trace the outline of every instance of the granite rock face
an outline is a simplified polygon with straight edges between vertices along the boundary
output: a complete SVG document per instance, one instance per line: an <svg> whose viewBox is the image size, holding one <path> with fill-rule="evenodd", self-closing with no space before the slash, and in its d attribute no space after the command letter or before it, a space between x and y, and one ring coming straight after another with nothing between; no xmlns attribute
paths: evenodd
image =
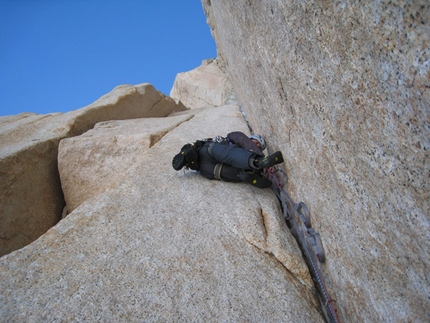
<svg viewBox="0 0 430 323"><path fill-rule="evenodd" d="M346 322L429 322L430 294L430 212L429 208L430 142L430 10L428 1L356 2L304 1L202 0L203 6L218 48L218 58L227 72L239 102L245 111L253 131L265 135L272 149L284 151L285 167L290 179L288 189L295 200L303 200L311 209L313 225L321 234L327 255L324 274L339 308L339 316Z"/></svg>
<svg viewBox="0 0 430 323"><path fill-rule="evenodd" d="M96 124L95 127L82 135L65 139L60 142L58 158L58 164L62 188L66 200L67 212L71 212L85 201L116 186L126 174L128 169L138 163L143 154L161 139L168 132L193 116L185 115L171 118L150 118L121 121L108 121Z"/></svg>
<svg viewBox="0 0 430 323"><path fill-rule="evenodd" d="M61 178L70 212L66 217L35 242L0 259L0 309L2 322L44 321L169 322L245 321L250 322L324 322L309 274L298 247L282 218L276 198L271 190L261 190L245 184L210 181L193 171L174 171L171 165L172 158L184 143L229 132L233 129L248 133L247 125L238 107L229 105L224 107L197 109L176 113L165 118L157 118L104 122L80 136L63 140L59 148Z"/></svg>
<svg viewBox="0 0 430 323"><path fill-rule="evenodd" d="M0 118L0 256L22 247L35 240L61 219L64 205L64 199L61 187L57 164L58 146L61 139L78 135L93 127L96 122L107 120L165 116L172 112L186 109L182 104L156 90L152 85L147 83L134 86L128 85L121 85L95 102L83 108L63 114L59 113L40 115L28 113Z"/></svg>
<svg viewBox="0 0 430 323"><path fill-rule="evenodd" d="M177 74L172 88L170 93L170 97L180 100L184 105L191 109L209 106L221 106L225 104L233 94L233 90L229 81L224 73L218 65L218 59L210 59L212 60L203 61L202 65L190 71Z"/></svg>

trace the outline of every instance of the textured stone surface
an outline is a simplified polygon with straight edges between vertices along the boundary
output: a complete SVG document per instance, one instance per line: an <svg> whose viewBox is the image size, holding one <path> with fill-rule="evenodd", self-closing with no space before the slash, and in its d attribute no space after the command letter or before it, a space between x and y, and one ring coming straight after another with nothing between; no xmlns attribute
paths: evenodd
<svg viewBox="0 0 430 323"><path fill-rule="evenodd" d="M83 108L63 114L59 113L40 115L25 113L15 116L0 117L0 256L22 247L33 241L45 232L60 219L64 205L64 200L59 178L57 164L58 144L61 139L79 134L93 127L95 123L103 120L126 119L144 117L162 117L172 112L186 109L183 105L162 94L149 84L143 84L135 86L127 85L118 86L112 91L93 103Z"/></svg>
<svg viewBox="0 0 430 323"><path fill-rule="evenodd" d="M237 106L230 105L218 108L192 110L175 114L171 121L145 120L103 123L81 137L77 144L91 140L95 146L105 147L109 132L113 152L118 144L114 141L120 136L131 148L120 157L99 161L116 164L116 169L126 169L98 184L110 186L103 194L93 195L35 242L0 259L0 320L5 322L38 321L173 322L243 321L250 322L323 322L307 270L297 245L280 215L278 202L271 190L260 190L244 184L210 181L191 171L175 172L171 166L172 157L184 143L204 137L227 133L233 129L247 132L247 126ZM155 145L148 145L148 133L158 136L160 129L170 129ZM85 160L85 149L75 151ZM139 128L147 130L130 131Z"/></svg>
<svg viewBox="0 0 430 323"><path fill-rule="evenodd" d="M220 68L216 59L210 59L212 60L203 61L201 66L190 71L177 74L170 95L173 98L179 99L184 105L192 109L208 106L220 106L225 104L232 94L232 87L226 76Z"/></svg>
<svg viewBox="0 0 430 323"><path fill-rule="evenodd" d="M359 2L355 1L279 1L227 0L203 1L203 5L216 42L220 60L226 68L238 100L246 112L253 130L266 136L272 148L283 151L290 180L288 188L295 200L303 200L311 209L313 225L321 234L327 255L325 276L345 322L429 322L430 268L429 152L430 146L430 70L430 10L428 1Z"/></svg>
<svg viewBox="0 0 430 323"><path fill-rule="evenodd" d="M186 114L186 115L168 118L151 118L120 121L108 121L99 123L92 129L82 135L65 139L60 142L58 158L58 164L62 188L67 206L67 212L71 212L86 200L117 186L127 172L129 168L136 164L143 154L156 143L168 132L193 116Z"/></svg>

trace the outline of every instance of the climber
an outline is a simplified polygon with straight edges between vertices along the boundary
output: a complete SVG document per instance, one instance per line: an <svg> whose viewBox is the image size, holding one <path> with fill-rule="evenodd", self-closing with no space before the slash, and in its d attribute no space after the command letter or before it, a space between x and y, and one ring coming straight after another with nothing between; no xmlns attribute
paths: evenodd
<svg viewBox="0 0 430 323"><path fill-rule="evenodd" d="M278 151L271 155L265 157L262 151L267 147L263 137L256 134L249 137L241 132L237 131L229 133L226 137L218 136L211 138L196 141L194 144L187 144L182 147L180 152L172 159L172 165L175 170L179 170L184 167L188 169L199 171L201 175L209 179L216 179L228 182L243 182L248 183L260 188L267 188L271 186L271 181L262 176L262 170L283 162L283 158L282 153Z"/></svg>

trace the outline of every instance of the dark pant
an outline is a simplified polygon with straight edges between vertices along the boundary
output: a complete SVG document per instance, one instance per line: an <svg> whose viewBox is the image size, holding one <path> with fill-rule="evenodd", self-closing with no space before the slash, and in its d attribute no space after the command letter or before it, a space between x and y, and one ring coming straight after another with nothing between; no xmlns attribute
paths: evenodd
<svg viewBox="0 0 430 323"><path fill-rule="evenodd" d="M208 142L203 145L199 152L199 172L205 177L209 179L221 179L230 182L239 182L243 181L239 177L240 172L244 169L249 170L249 158L254 155L254 153L234 145L221 144Z"/></svg>

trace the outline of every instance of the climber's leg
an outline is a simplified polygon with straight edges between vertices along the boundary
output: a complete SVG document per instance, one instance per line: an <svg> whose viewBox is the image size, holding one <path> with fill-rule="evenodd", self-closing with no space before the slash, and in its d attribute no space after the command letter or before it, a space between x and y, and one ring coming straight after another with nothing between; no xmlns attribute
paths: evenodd
<svg viewBox="0 0 430 323"><path fill-rule="evenodd" d="M208 149L209 154L217 161L221 163L227 164L239 169L251 169L249 162L250 157L255 155L254 153L245 149L239 147L235 145L228 145L215 143L211 143Z"/></svg>

